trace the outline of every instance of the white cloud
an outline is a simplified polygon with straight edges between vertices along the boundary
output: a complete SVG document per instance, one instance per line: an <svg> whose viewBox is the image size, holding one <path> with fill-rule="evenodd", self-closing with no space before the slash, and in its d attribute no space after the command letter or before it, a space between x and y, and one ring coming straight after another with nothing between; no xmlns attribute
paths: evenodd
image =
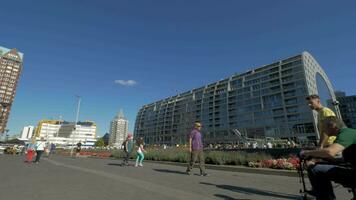
<svg viewBox="0 0 356 200"><path fill-rule="evenodd" d="M115 83L118 84L125 86L133 86L137 84L138 83L134 80L115 80Z"/></svg>

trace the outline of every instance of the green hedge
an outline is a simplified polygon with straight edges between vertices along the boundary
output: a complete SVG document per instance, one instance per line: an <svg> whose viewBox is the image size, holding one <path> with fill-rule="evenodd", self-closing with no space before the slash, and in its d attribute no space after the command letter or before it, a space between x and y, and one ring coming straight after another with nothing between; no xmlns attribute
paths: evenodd
<svg viewBox="0 0 356 200"><path fill-rule="evenodd" d="M216 151L206 151L205 154L206 163L210 164L221 165L248 165L249 162L256 162L272 158L271 156L262 152L255 153L251 153L236 151L232 152ZM145 155L145 160L162 161L179 162L188 163L190 154L186 150L180 149L149 149ZM116 158L123 158L126 154L121 150L114 150L111 155ZM135 158L136 157L135 153L132 153L131 158Z"/></svg>

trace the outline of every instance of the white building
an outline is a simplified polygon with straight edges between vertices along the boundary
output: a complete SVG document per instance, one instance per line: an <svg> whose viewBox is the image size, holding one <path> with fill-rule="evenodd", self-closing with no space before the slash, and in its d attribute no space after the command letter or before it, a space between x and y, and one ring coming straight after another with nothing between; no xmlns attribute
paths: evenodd
<svg viewBox="0 0 356 200"><path fill-rule="evenodd" d="M93 146L96 141L96 124L92 122L78 122L76 127L74 122L69 122L58 120L41 120L38 125L36 132L36 138L43 138L49 143L53 143L58 144L64 146L68 146L75 145L79 142L82 142L83 147L88 146Z"/></svg>
<svg viewBox="0 0 356 200"><path fill-rule="evenodd" d="M111 121L110 128L110 134L109 145L112 146L119 148L120 148L123 142L127 136L128 132L128 120L125 118L122 110L120 110L119 114Z"/></svg>
<svg viewBox="0 0 356 200"><path fill-rule="evenodd" d="M20 137L21 140L27 140L33 137L35 128L34 126L25 126L23 129L23 130Z"/></svg>
<svg viewBox="0 0 356 200"><path fill-rule="evenodd" d="M41 120L38 124L36 131L36 137L47 139L55 137L58 137L58 133L60 128L63 121L55 120Z"/></svg>
<svg viewBox="0 0 356 200"><path fill-rule="evenodd" d="M94 146L95 142L97 141L96 136L96 130L97 128L95 123L91 122L78 122L76 126L73 125L76 123L74 123L67 122L62 124L61 128L60 128L58 136L60 137L67 138L67 144L70 145L75 145L79 142L81 142L83 146L83 147L88 146Z"/></svg>

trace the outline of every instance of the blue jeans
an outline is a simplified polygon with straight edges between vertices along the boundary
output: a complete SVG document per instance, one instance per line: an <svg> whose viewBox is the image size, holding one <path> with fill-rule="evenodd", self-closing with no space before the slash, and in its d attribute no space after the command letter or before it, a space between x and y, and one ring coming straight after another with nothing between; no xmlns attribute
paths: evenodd
<svg viewBox="0 0 356 200"><path fill-rule="evenodd" d="M144 154L142 153L137 152L136 165L138 165L138 164L142 165L142 161L144 160Z"/></svg>
<svg viewBox="0 0 356 200"><path fill-rule="evenodd" d="M343 185L355 181L356 175L354 169L344 167L335 165L325 164L317 164L308 168L308 176L312 186L313 190L315 193L317 200L335 200L336 198L333 189L331 181L333 181Z"/></svg>

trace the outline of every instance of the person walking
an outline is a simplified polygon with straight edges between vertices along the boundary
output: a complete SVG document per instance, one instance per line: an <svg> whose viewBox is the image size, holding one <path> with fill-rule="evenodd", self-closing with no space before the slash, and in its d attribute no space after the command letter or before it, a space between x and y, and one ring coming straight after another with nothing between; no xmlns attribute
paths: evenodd
<svg viewBox="0 0 356 200"><path fill-rule="evenodd" d="M54 154L55 154L56 146L53 142L52 144L51 142L49 150L49 156L48 154L49 157Z"/></svg>
<svg viewBox="0 0 356 200"><path fill-rule="evenodd" d="M143 167L143 164L142 163L144 159L144 151L146 154L145 148L144 150L144 145L143 138L139 138L137 142L138 149L137 151L137 155L135 167L139 167L137 166Z"/></svg>
<svg viewBox="0 0 356 200"><path fill-rule="evenodd" d="M133 149L133 136L130 132L127 136L126 140L123 143L125 155L124 159L121 165L123 166L127 166L129 165L129 161L131 154L131 153Z"/></svg>
<svg viewBox="0 0 356 200"><path fill-rule="evenodd" d="M34 138L33 137L29 143L28 143L26 148L27 152L26 158L26 162L30 163L31 162L32 162L36 147L36 139Z"/></svg>
<svg viewBox="0 0 356 200"><path fill-rule="evenodd" d="M38 164L43 153L46 147L46 144L43 137L38 141L36 143L36 154L37 154L36 156L35 163Z"/></svg>
<svg viewBox="0 0 356 200"><path fill-rule="evenodd" d="M77 146L76 149L76 158L78 158L79 157L82 146L82 144L80 140L76 145Z"/></svg>
<svg viewBox="0 0 356 200"><path fill-rule="evenodd" d="M205 165L205 160L203 152L203 146L201 130L202 126L200 122L196 122L193 129L189 135L188 136L188 145L190 156L190 161L187 168L186 172L189 176L191 173L191 171L196 161L199 160L200 174L202 176L209 176L206 172Z"/></svg>
<svg viewBox="0 0 356 200"><path fill-rule="evenodd" d="M306 98L308 105L311 109L316 111L318 113L317 124L318 129L319 133L319 140L318 145L321 149L332 144L336 138L335 136L328 136L325 132L325 130L321 124L321 123L325 118L333 116L334 117L336 116L334 112L330 109L326 107L324 107L321 103L320 98L318 95L314 94L307 96Z"/></svg>

